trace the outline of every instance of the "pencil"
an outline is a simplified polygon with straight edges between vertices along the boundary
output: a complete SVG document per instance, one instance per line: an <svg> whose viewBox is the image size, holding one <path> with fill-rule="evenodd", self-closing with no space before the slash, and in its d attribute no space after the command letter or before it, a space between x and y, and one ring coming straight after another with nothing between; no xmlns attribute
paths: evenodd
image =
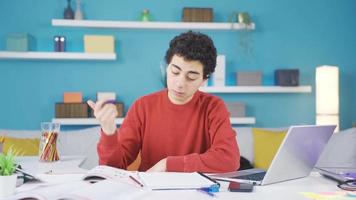
<svg viewBox="0 0 356 200"><path fill-rule="evenodd" d="M129 175L129 178L134 181L134 182L138 184L142 187L144 187L144 185L131 175Z"/></svg>
<svg viewBox="0 0 356 200"><path fill-rule="evenodd" d="M219 188L220 188L220 183L208 176L201 172L196 172L199 174L205 178L206 178L211 181Z"/></svg>

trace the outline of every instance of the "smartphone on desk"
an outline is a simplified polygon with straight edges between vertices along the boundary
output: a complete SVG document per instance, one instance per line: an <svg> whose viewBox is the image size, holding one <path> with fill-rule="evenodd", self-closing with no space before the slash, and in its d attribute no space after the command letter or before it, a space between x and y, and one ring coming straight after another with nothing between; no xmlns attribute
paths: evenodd
<svg viewBox="0 0 356 200"><path fill-rule="evenodd" d="M231 192L251 192L253 191L253 187L254 187L252 184L246 183L230 182L229 187L228 185L228 190Z"/></svg>

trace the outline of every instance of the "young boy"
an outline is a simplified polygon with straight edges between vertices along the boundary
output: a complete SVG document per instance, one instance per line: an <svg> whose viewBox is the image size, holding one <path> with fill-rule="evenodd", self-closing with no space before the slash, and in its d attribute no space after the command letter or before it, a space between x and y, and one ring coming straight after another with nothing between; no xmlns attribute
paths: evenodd
<svg viewBox="0 0 356 200"><path fill-rule="evenodd" d="M166 69L167 77L167 88L163 90L142 97L135 101L128 112L119 130L114 122L117 112L114 105L100 101L95 103L89 100L88 104L94 111L95 117L99 120L102 129L100 140L98 144L99 163L125 169L134 161L140 151L141 153L141 163L138 171L162 171L191 172L195 171L206 172L226 172L238 170L240 157L235 135L229 120L229 114L223 101L218 97L198 91L199 87L203 85L215 69L217 52L212 40L204 34L190 31L176 36L170 43L169 48L166 53L165 60L168 65Z"/></svg>

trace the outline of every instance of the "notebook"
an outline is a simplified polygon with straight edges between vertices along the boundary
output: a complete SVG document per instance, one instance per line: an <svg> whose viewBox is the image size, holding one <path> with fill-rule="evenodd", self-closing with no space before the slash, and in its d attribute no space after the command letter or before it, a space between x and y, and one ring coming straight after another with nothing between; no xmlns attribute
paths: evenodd
<svg viewBox="0 0 356 200"><path fill-rule="evenodd" d="M171 190L188 189L192 189L207 188L211 187L216 183L202 175L196 172L191 173L173 172L153 172L149 173L138 173L139 179L143 184L143 185L153 190Z"/></svg>
<svg viewBox="0 0 356 200"><path fill-rule="evenodd" d="M324 167L315 169L322 175L328 178L330 178L339 182L354 181L356 181L356 168L343 168L327 167Z"/></svg>
<svg viewBox="0 0 356 200"><path fill-rule="evenodd" d="M219 174L211 174L210 177L219 180L223 180L236 181L250 183L257 185L265 185L290 180L308 176L318 160L324 148L331 137L336 127L335 125L309 125L307 126L291 126L288 131L269 167L267 171L259 169L251 169Z"/></svg>
<svg viewBox="0 0 356 200"><path fill-rule="evenodd" d="M195 189L214 186L217 182L202 174L198 172L187 173L179 172L145 172L129 171L108 166L100 165L88 171L86 175L84 175L83 179L93 183L102 181L103 180L108 180L134 185L145 188L155 190L163 190L186 189Z"/></svg>

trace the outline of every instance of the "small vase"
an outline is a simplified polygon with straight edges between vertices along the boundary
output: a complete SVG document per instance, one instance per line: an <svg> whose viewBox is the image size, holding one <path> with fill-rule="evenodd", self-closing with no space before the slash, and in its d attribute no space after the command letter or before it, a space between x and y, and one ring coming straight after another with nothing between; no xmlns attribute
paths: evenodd
<svg viewBox="0 0 356 200"><path fill-rule="evenodd" d="M83 20L83 14L81 8L80 0L77 0L76 11L75 10L75 15L74 19L77 20Z"/></svg>
<svg viewBox="0 0 356 200"><path fill-rule="evenodd" d="M241 23L245 24L249 24L251 23L251 19L249 13L245 12L242 12L238 14L238 22Z"/></svg>
<svg viewBox="0 0 356 200"><path fill-rule="evenodd" d="M71 0L67 0L67 7L64 11L64 19L74 19L74 13L70 5L71 4Z"/></svg>
<svg viewBox="0 0 356 200"><path fill-rule="evenodd" d="M17 174L12 174L14 175L4 176L0 176L0 198L8 197L9 196L13 194L14 194L16 186L17 178Z"/></svg>
<svg viewBox="0 0 356 200"><path fill-rule="evenodd" d="M151 18L150 13L148 9L144 9L141 14L141 21L151 21Z"/></svg>

